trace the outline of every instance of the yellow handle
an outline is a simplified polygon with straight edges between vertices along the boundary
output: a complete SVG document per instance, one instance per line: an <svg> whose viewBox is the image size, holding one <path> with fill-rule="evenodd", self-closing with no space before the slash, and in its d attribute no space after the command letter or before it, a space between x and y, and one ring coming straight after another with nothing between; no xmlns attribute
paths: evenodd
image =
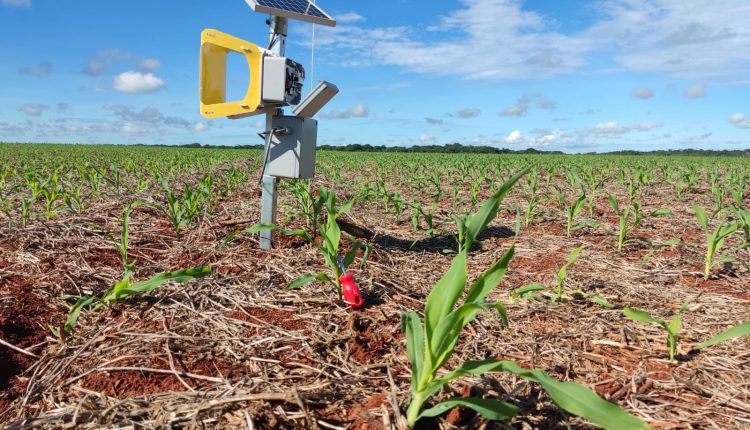
<svg viewBox="0 0 750 430"><path fill-rule="evenodd" d="M241 115L246 116L256 112L261 113L258 109L261 103L261 67L263 55L257 45L213 29L205 29L201 35L199 84L200 114L207 118L215 118ZM249 86L244 98L238 101L226 101L226 78L227 56L230 52L237 52L246 58L250 75Z"/></svg>

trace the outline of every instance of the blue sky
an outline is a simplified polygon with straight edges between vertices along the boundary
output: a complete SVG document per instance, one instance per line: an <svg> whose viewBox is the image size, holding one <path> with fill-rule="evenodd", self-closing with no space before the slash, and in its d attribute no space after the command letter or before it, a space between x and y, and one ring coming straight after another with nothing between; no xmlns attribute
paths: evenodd
<svg viewBox="0 0 750 430"><path fill-rule="evenodd" d="M319 143L336 145L350 143L400 145L463 143L522 149L530 147L571 152L629 149L706 148L750 148L750 3L745 0L600 0L596 1L494 0L398 0L389 2L318 0L318 4L338 20L337 28L315 27L315 76L311 76L311 24L291 23L286 54L309 69L305 93L313 81L324 79L339 85L340 93L319 115ZM261 45L268 43L265 16L252 12L243 0L114 2L91 0L0 0L0 24L6 39L0 46L0 140L26 142L204 144L257 144L261 118L206 120L199 115L197 90L199 41L202 28L214 28ZM229 95L245 93L242 62L231 61Z"/></svg>

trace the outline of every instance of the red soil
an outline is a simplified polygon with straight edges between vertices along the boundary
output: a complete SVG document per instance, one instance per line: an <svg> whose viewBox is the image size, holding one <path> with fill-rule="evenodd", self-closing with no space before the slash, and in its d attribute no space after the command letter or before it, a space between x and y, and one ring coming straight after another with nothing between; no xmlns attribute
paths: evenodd
<svg viewBox="0 0 750 430"><path fill-rule="evenodd" d="M33 346L43 342L49 331L49 326L54 326L57 310L49 303L33 293L34 280L18 276L10 276L5 278L0 278L0 338L9 343L23 349L29 349ZM24 382L19 378L27 368L35 362L34 358L14 351L4 346L0 346L0 404L0 411L5 410L12 401L24 392L25 386ZM41 352L37 349L30 352L37 353Z"/></svg>

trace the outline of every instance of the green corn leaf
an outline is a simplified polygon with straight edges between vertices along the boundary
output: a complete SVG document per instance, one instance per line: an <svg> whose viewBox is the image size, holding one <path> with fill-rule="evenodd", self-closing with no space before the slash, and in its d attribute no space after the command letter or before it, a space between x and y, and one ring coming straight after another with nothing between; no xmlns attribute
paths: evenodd
<svg viewBox="0 0 750 430"><path fill-rule="evenodd" d="M204 266L161 273L147 280L138 282L132 284L116 298L126 297L151 291L168 281L173 281L178 283L182 283L209 275L211 271L210 267Z"/></svg>
<svg viewBox="0 0 750 430"><path fill-rule="evenodd" d="M519 297L523 297L532 292L543 291L547 288L543 285L538 283L532 283L534 284L529 284L519 288L511 291L511 295Z"/></svg>
<svg viewBox="0 0 750 430"><path fill-rule="evenodd" d="M651 211L650 217L657 217L672 216L673 214L671 210L665 209L659 209L652 212Z"/></svg>
<svg viewBox="0 0 750 430"><path fill-rule="evenodd" d="M287 285L287 289L298 289L308 284L316 279L315 275L311 274L307 274L295 279Z"/></svg>
<svg viewBox="0 0 750 430"><path fill-rule="evenodd" d="M330 255L338 255L339 243L340 245L341 232L340 228L336 220L329 215L329 217L323 237L324 237L324 247Z"/></svg>
<svg viewBox="0 0 750 430"><path fill-rule="evenodd" d="M678 314L680 315L684 313L687 310L689 305L692 301L692 299L688 299L682 304L678 310Z"/></svg>
<svg viewBox="0 0 750 430"><path fill-rule="evenodd" d="M676 316L675 314L667 327L669 334L676 337L679 333L682 327L680 314L679 312Z"/></svg>
<svg viewBox="0 0 750 430"><path fill-rule="evenodd" d="M515 247L511 246L497 262L491 268L486 271L473 283L468 292L465 301L467 303L484 301L485 297L499 284L506 272L509 264L514 254Z"/></svg>
<svg viewBox="0 0 750 430"><path fill-rule="evenodd" d="M466 230L464 240L465 248L468 250L479 234L496 216L501 202L505 196L522 177L530 171L531 165L522 170L506 181L494 195L485 201L478 211L470 217L466 226Z"/></svg>
<svg viewBox="0 0 750 430"><path fill-rule="evenodd" d="M711 338L698 345L694 346L692 350L700 350L716 344L730 339L747 335L750 335L750 320L735 326L734 326Z"/></svg>
<svg viewBox="0 0 750 430"><path fill-rule="evenodd" d="M506 420L512 418L519 412L519 408L509 403L494 399L468 398L455 398L439 403L433 407L422 412L419 417L434 417L442 414L454 407L465 407L475 411L485 418L491 420Z"/></svg>
<svg viewBox="0 0 750 430"><path fill-rule="evenodd" d="M556 380L543 371L537 369L531 370L523 369L514 362L505 360L466 361L458 368L433 383L443 385L449 381L466 374L477 375L489 372L510 372L530 381L539 383L549 395L556 404L569 413L579 416L607 430L640 430L651 429L643 421L629 414L620 407L601 398L585 386L574 382L561 382Z"/></svg>
<svg viewBox="0 0 750 430"><path fill-rule="evenodd" d="M421 322L417 313L412 311L408 313L401 312L401 330L405 335L407 343L407 355L412 366L412 390L416 390L418 381L420 380L424 369L424 365L430 363L425 363L423 330Z"/></svg>
<svg viewBox="0 0 750 430"><path fill-rule="evenodd" d="M342 205L338 212L338 214L344 214L348 212L356 201L356 197L348 201Z"/></svg>
<svg viewBox="0 0 750 430"><path fill-rule="evenodd" d="M572 214L574 216L578 214L581 210L586 201L586 195L582 195L575 203L573 207Z"/></svg>
<svg viewBox="0 0 750 430"><path fill-rule="evenodd" d="M599 305L608 309L613 309L615 306L602 296L598 294L591 297L591 301Z"/></svg>
<svg viewBox="0 0 750 430"><path fill-rule="evenodd" d="M314 275L315 280L322 281L330 282L335 284L327 274L321 272Z"/></svg>
<svg viewBox="0 0 750 430"><path fill-rule="evenodd" d="M475 319L479 311L495 307L498 304L491 302L485 302L481 303L468 303L464 304L454 311L445 316L436 327L433 333L427 337L434 368L437 369L448 359L453 352L456 343L464 327L469 323Z"/></svg>
<svg viewBox="0 0 750 430"><path fill-rule="evenodd" d="M615 212L619 215L620 213L619 205L617 200L615 196L611 195L609 195L608 198L610 205Z"/></svg>
<svg viewBox="0 0 750 430"><path fill-rule="evenodd" d="M706 211L702 207L695 205L694 210L696 217L697 223L705 230L709 229L708 228L708 221Z"/></svg>
<svg viewBox="0 0 750 430"><path fill-rule="evenodd" d="M500 317L502 326L505 328L509 327L509 322L507 310L504 305L500 302L496 302L495 304L495 308L497 309L499 316Z"/></svg>
<svg viewBox="0 0 750 430"><path fill-rule="evenodd" d="M623 308L623 314L627 317L636 321L657 324L662 326L666 326L666 323L664 321L655 319L648 313L644 311L630 308Z"/></svg>
<svg viewBox="0 0 750 430"><path fill-rule="evenodd" d="M73 329L76 324L78 318L82 309L92 303L96 298L92 296L86 296L84 297L80 297L79 299L73 306L69 312L64 328L65 332L70 333Z"/></svg>
<svg viewBox="0 0 750 430"><path fill-rule="evenodd" d="M571 251L566 262L562 267L557 273L556 277L559 285L564 281L567 275L567 270L569 266L575 262L580 253L585 247L585 245L581 245L581 246Z"/></svg>
<svg viewBox="0 0 750 430"><path fill-rule="evenodd" d="M434 330L443 318L451 312L457 300L463 291L466 284L467 270L467 251L465 250L455 256L452 261L451 267L438 282L433 288L428 297L425 304L425 330L428 337L431 337Z"/></svg>

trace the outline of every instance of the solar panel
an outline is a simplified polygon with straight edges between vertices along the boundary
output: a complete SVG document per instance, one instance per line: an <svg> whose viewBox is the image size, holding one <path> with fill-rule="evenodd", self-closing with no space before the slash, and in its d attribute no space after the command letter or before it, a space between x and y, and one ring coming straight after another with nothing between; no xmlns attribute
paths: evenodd
<svg viewBox="0 0 750 430"><path fill-rule="evenodd" d="M249 6L256 12L262 13L319 24L334 27L337 22L325 12L314 4L307 0L246 0Z"/></svg>

